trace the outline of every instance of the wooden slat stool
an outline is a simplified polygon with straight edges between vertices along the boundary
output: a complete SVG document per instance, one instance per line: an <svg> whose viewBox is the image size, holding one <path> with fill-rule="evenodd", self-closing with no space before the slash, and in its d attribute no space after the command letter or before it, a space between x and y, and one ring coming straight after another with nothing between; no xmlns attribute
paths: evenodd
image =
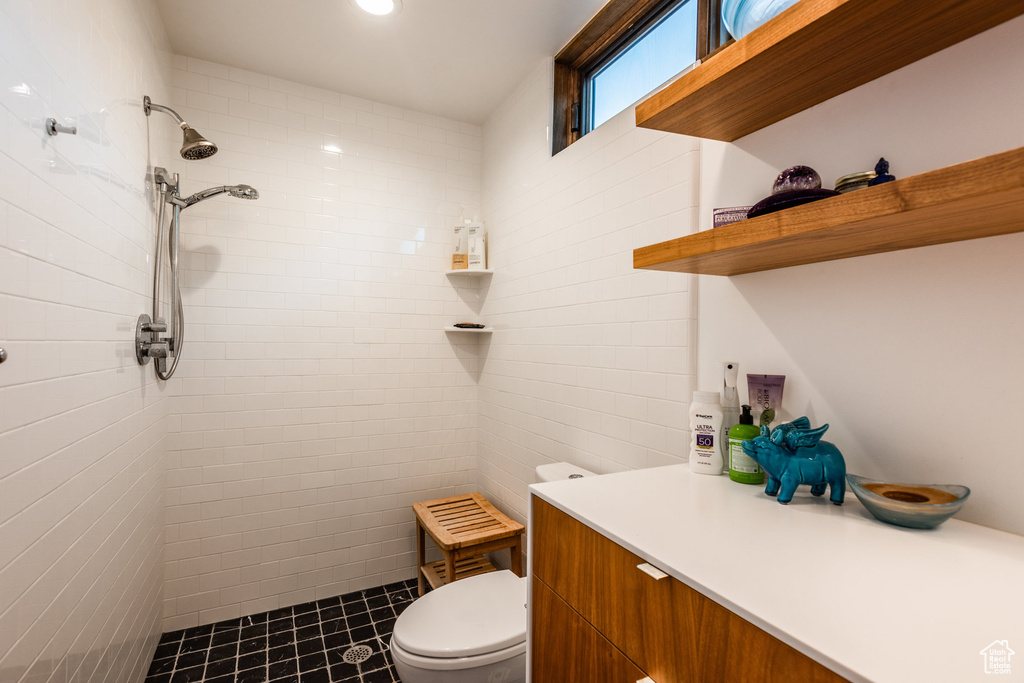
<svg viewBox="0 0 1024 683"><path fill-rule="evenodd" d="M421 596L425 593L425 580L435 589L447 582L497 570L482 553L511 548L511 569L517 576L522 576L522 535L525 527L500 512L481 495L474 493L415 503L413 507L417 523L417 543L418 589ZM427 564L425 558L425 533L429 535L444 556L445 560Z"/></svg>

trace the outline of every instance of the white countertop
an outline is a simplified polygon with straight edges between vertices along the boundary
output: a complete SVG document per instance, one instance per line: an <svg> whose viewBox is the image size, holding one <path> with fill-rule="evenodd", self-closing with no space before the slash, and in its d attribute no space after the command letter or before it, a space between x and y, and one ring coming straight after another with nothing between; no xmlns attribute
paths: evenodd
<svg viewBox="0 0 1024 683"><path fill-rule="evenodd" d="M789 505L782 505L764 494L764 487L734 483L725 476L692 475L686 464L534 485L531 492L824 665L853 681L887 682L1024 680L1024 537L952 519L932 531L907 529L880 522L865 510L849 489L843 506L834 506L826 496L814 499L803 486ZM993 677L985 673L981 651L996 640L1005 640L1018 654L1011 659L1012 674Z"/></svg>

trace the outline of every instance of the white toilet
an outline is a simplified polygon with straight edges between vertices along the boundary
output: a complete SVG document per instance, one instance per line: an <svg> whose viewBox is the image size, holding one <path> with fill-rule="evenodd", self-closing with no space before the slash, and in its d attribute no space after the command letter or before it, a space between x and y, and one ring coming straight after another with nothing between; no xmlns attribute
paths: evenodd
<svg viewBox="0 0 1024 683"><path fill-rule="evenodd" d="M402 683L522 683L526 677L527 580L505 570L466 578L443 586L414 601L396 620L391 643L392 656ZM565 462L537 467L537 477L540 482L589 476L593 473Z"/></svg>

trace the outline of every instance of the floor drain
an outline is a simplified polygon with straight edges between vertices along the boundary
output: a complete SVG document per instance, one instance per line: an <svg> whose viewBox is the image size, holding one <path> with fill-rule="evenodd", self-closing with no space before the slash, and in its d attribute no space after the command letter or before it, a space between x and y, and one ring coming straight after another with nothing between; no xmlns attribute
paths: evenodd
<svg viewBox="0 0 1024 683"><path fill-rule="evenodd" d="M343 653L342 657L345 662L355 664L363 662L370 658L373 654L372 648L366 645L357 645L350 648Z"/></svg>

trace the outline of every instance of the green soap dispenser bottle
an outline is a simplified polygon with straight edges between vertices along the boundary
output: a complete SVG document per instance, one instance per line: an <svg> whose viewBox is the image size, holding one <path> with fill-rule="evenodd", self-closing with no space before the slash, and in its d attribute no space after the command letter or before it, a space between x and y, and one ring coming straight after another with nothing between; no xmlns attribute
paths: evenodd
<svg viewBox="0 0 1024 683"><path fill-rule="evenodd" d="M729 451L728 466L729 478L734 481L747 484L760 484L764 482L764 472L756 462L743 451L742 444L745 440L750 440L760 435L760 429L753 425L753 418L750 405L743 405L738 424L729 429L728 436Z"/></svg>

